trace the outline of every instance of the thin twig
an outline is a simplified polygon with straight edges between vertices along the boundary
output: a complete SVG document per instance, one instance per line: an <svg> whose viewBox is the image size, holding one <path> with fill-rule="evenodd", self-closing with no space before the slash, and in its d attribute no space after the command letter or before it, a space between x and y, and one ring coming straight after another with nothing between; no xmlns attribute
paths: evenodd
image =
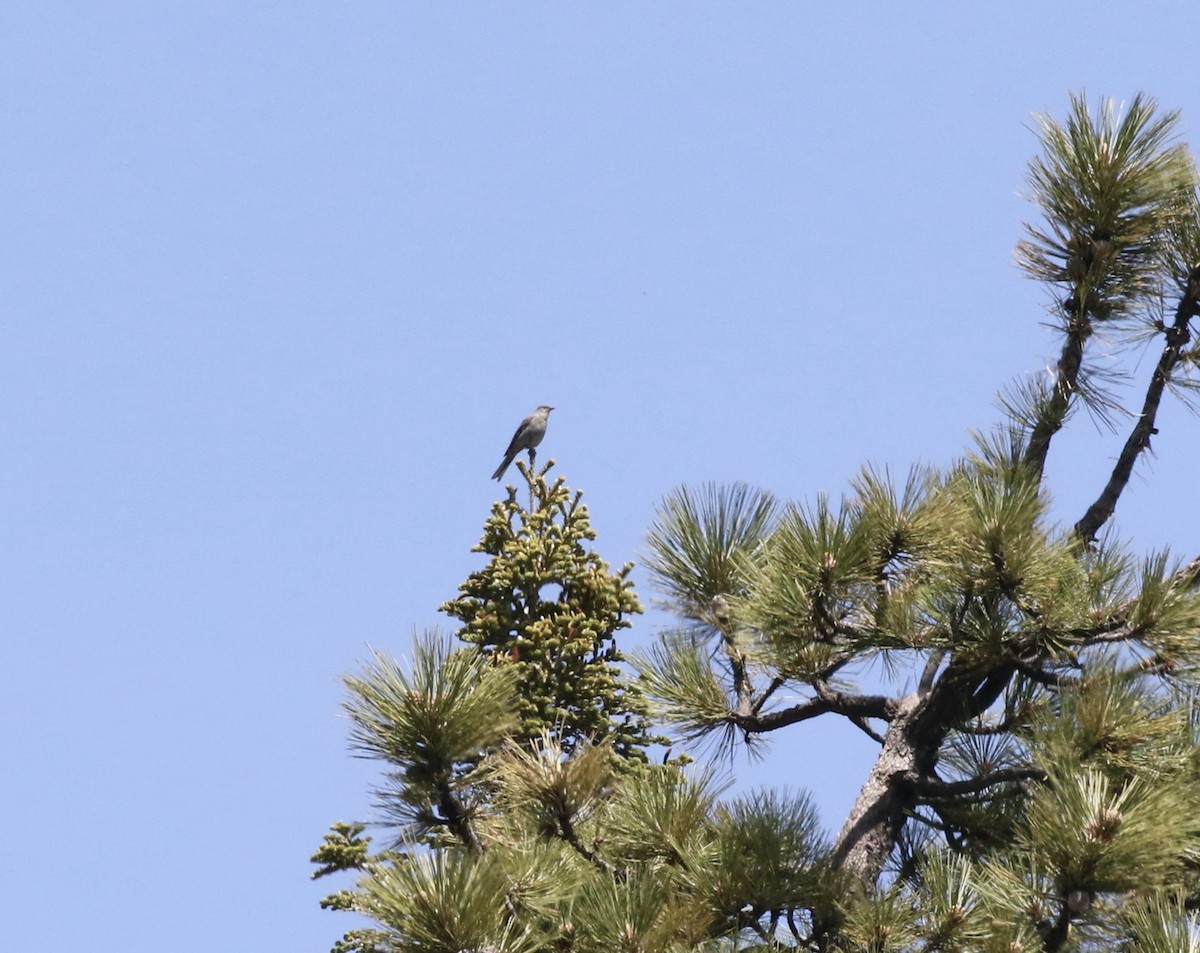
<svg viewBox="0 0 1200 953"><path fill-rule="evenodd" d="M767 687L754 703L751 710L752 714L757 715L765 704L776 691L786 683L786 679L776 675L771 681Z"/></svg>

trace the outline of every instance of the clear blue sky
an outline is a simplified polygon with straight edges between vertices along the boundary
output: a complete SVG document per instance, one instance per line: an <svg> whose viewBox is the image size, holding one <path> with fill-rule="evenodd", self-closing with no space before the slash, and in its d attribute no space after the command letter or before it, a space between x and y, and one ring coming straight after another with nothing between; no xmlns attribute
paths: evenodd
<svg viewBox="0 0 1200 953"><path fill-rule="evenodd" d="M184 953L326 950L350 921L319 910L307 860L330 822L367 815L373 767L348 756L340 680L375 645L400 655L479 560L470 553L498 487L488 479L517 421L542 401L557 406L542 453L590 503L600 551L614 565L638 558L657 501L679 483L741 479L795 499L840 492L861 463L947 462L997 416L992 397L1011 377L1046 363L1045 296L1010 264L1027 206L1019 198L1035 110L1062 114L1070 90L1126 98L1141 90L1184 112L1183 134L1200 145L1194 2L941 4L660 3L76 2L9 0L0 9L0 629L7 657L0 709L5 886L0 892L0 948ZM1172 407L1119 517L1138 546L1200 551L1198 421ZM820 720L790 730L758 764L736 763L739 782L811 788L834 830L864 775L870 742ZM1115 452L1083 418L1050 470L1063 520L1080 515Z"/></svg>

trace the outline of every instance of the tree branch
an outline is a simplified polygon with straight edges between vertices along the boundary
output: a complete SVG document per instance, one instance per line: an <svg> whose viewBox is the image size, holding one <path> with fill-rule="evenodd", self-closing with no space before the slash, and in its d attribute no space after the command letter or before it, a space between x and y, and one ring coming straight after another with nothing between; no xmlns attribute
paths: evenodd
<svg viewBox="0 0 1200 953"><path fill-rule="evenodd" d="M1035 683L1051 688L1059 688L1065 685L1073 686L1078 684L1078 680L1074 677L1046 670L1036 665L1018 661L1014 664L1018 672Z"/></svg>
<svg viewBox="0 0 1200 953"><path fill-rule="evenodd" d="M1199 313L1197 297L1200 292L1200 276L1194 271L1187 288L1176 309L1174 323L1169 327L1164 327L1166 342L1147 389L1142 410L1124 445L1106 485L1096 500L1074 527L1074 535L1085 545L1092 543L1100 529L1111 516L1130 478L1135 462L1144 450L1149 449L1151 436L1156 433L1155 421L1163 393L1179 360L1181 352L1190 340L1189 320Z"/></svg>
<svg viewBox="0 0 1200 953"><path fill-rule="evenodd" d="M817 680L827 682L840 670L852 662L856 660L856 654L848 652L844 654L836 657L816 675Z"/></svg>
<svg viewBox="0 0 1200 953"><path fill-rule="evenodd" d="M945 651L939 650L932 653L928 659L918 684L918 693L923 696L928 694L932 688L934 683L934 678L945 656Z"/></svg>
<svg viewBox="0 0 1200 953"><path fill-rule="evenodd" d="M617 874L616 868L583 843L575 830L571 819L568 815L564 814L557 818L559 830L559 836L582 857L602 872L611 875Z"/></svg>
<svg viewBox="0 0 1200 953"><path fill-rule="evenodd" d="M764 714L744 714L734 711L730 713L730 720L746 733L764 733L828 713L840 714L852 719L874 718L889 721L895 716L898 705L896 700L886 696L870 696L841 692L833 689L820 680L815 680L813 686L819 695L793 706Z"/></svg>
<svg viewBox="0 0 1200 953"><path fill-rule="evenodd" d="M1056 953L1063 948L1068 938L1070 930L1070 912L1068 906L1064 903L1061 908L1059 915L1053 924L1048 922L1038 924L1038 928L1043 940L1043 950L1047 953Z"/></svg>
<svg viewBox="0 0 1200 953"><path fill-rule="evenodd" d="M1033 429L1024 456L1025 463L1031 466L1040 477L1043 471L1051 440L1062 427L1065 421L1071 398L1077 389L1085 344L1092 331L1090 320L1085 313L1079 313L1070 323L1064 345L1057 364L1053 392L1048 403Z"/></svg>
<svg viewBox="0 0 1200 953"><path fill-rule="evenodd" d="M967 701L967 717L978 717L992 705L1008 685L1016 668L1015 664L1009 663L996 666L985 677Z"/></svg>
<svg viewBox="0 0 1200 953"><path fill-rule="evenodd" d="M767 687L754 703L751 709L752 714L757 715L765 704L776 691L786 683L785 679L779 676L775 676L771 681Z"/></svg>
<svg viewBox="0 0 1200 953"><path fill-rule="evenodd" d="M1144 658L1127 668L1122 670L1120 674L1125 677L1131 678L1145 674L1160 675L1172 675L1176 670L1179 663L1175 660L1164 656L1159 653Z"/></svg>
<svg viewBox="0 0 1200 953"><path fill-rule="evenodd" d="M977 793L999 784L1032 780L1045 780L1046 776L1045 772L1035 768L1011 768L997 771L987 775L955 781L945 781L935 777L912 777L907 779L916 789L923 800L938 800L959 797L963 795Z"/></svg>
<svg viewBox="0 0 1200 953"><path fill-rule="evenodd" d="M753 710L753 686L748 674L745 656L734 647L731 641L727 640L726 653L729 663L736 700L736 710L739 715L751 714Z"/></svg>
<svg viewBox="0 0 1200 953"><path fill-rule="evenodd" d="M1200 557L1197 557L1176 572L1172 578L1171 585L1186 589L1193 588L1200 584Z"/></svg>
<svg viewBox="0 0 1200 953"><path fill-rule="evenodd" d="M860 716L847 716L850 722L869 737L880 745L884 744L885 740L884 736L874 730L866 719Z"/></svg>
<svg viewBox="0 0 1200 953"><path fill-rule="evenodd" d="M1123 623L1116 627L1096 629L1094 634L1086 637L1083 642L1084 645L1095 645L1113 643L1126 641L1137 637L1145 631L1146 626L1133 626Z"/></svg>
<svg viewBox="0 0 1200 953"><path fill-rule="evenodd" d="M448 783L439 782L435 785L438 793L438 807L441 815L439 819L451 832L460 839L465 847L472 853L480 853L483 848L476 835L470 820L470 813L462 804Z"/></svg>

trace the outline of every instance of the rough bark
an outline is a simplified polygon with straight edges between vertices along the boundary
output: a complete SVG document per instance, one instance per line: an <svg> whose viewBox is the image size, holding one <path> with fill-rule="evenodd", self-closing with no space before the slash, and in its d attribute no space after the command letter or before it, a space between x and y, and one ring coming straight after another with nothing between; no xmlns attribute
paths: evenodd
<svg viewBox="0 0 1200 953"><path fill-rule="evenodd" d="M913 726L922 700L916 695L909 695L899 703L899 711L885 734L883 747L838 836L833 854L834 862L864 883L874 883L892 851L908 813L915 804L916 790L904 780L919 770L919 764L932 769L931 753L915 745ZM932 761L937 760L935 747Z"/></svg>
<svg viewBox="0 0 1200 953"><path fill-rule="evenodd" d="M998 662L985 670L953 660L927 689L904 697L896 706L879 755L834 845L833 862L868 886L875 884L911 811L919 802L922 783L936 781L935 771L942 743L953 729L987 710L1006 688L1016 668L1011 662Z"/></svg>

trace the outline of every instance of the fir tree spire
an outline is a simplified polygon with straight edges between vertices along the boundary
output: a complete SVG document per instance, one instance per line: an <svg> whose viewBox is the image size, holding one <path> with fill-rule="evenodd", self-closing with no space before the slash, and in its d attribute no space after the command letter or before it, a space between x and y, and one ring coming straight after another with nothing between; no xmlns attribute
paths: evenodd
<svg viewBox="0 0 1200 953"><path fill-rule="evenodd" d="M571 493L562 478L547 482L553 460L536 473L521 463L517 464L529 488L529 508L517 503L517 489L509 487L506 499L494 503L480 542L472 549L492 557L484 568L470 575L460 586L459 596L439 608L464 624L457 634L497 664L518 667L520 725L517 736L531 743L549 732L568 754L579 741L608 741L619 755L645 760L644 748L648 742L645 702L635 686L621 675L615 633L630 626L629 616L643 611L628 577L632 563L614 573L588 544L596 537L581 492Z"/></svg>

